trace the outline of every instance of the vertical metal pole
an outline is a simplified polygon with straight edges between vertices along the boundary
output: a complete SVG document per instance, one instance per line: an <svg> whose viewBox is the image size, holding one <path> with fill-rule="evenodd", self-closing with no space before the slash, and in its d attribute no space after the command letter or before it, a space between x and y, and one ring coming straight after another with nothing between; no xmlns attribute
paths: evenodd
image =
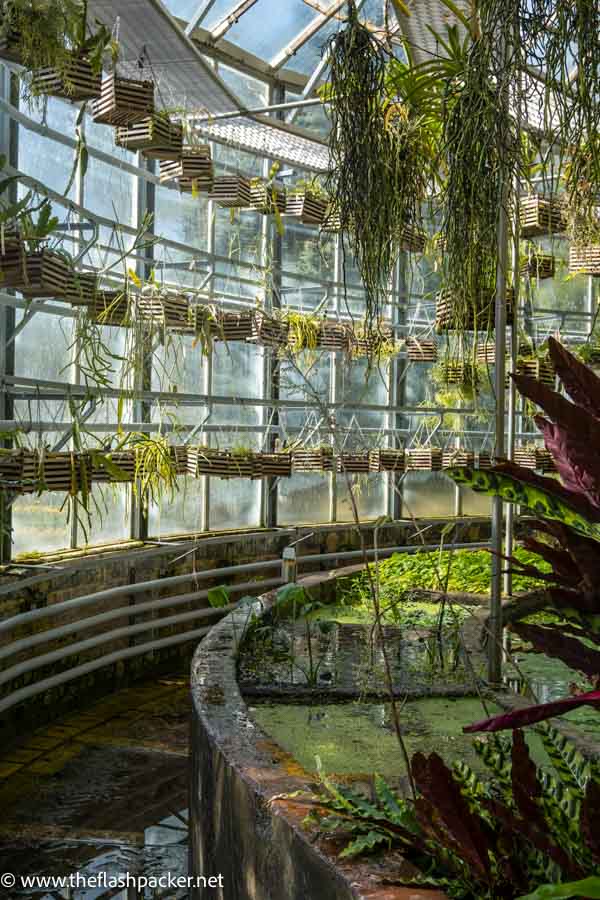
<svg viewBox="0 0 600 900"><path fill-rule="evenodd" d="M137 375L137 383L132 386L135 390L150 391L152 387L152 371L153 365L151 335L145 325L139 331L135 331L137 339L141 340L141 346L133 348L141 361L141 370ZM155 196L155 184L137 177L137 197L136 226L140 225L146 213L150 213L152 217L150 229L154 230ZM131 537L135 540L146 540L148 536L148 517L147 510L140 498L132 493L131 502ZM154 257L154 248L151 246L142 250L144 259L136 264L138 276L145 281L149 278L152 270ZM134 399L132 407L134 421L149 423L151 419L151 403ZM150 172L154 172L157 166L153 160L143 160L140 153L138 161L140 167L146 166Z"/></svg>
<svg viewBox="0 0 600 900"><path fill-rule="evenodd" d="M283 242L281 235L266 216L263 232L263 266L267 263L268 242L271 241L272 253L272 282L269 300L271 309L281 308L282 268ZM262 395L271 400L278 400L280 396L280 364L276 353L268 348L264 348L265 360L264 367L263 388L267 393ZM278 501L278 478L269 477L263 480L263 493L262 497L263 513L260 521L268 527L275 527L277 523ZM271 86L269 92L269 104L283 103L285 99L285 88L278 83ZM279 426L279 415L276 408L265 408L263 410L263 424L269 422L273 426ZM270 452L274 452L278 433L272 430L268 436L267 447ZM270 162L266 159L264 174L268 177ZM284 111L275 113L276 118L284 120L285 116Z"/></svg>
<svg viewBox="0 0 600 900"><path fill-rule="evenodd" d="M499 212L497 234L497 251L498 257L495 304L495 391L496 399L495 422L495 457L503 457L505 452L505 384L506 370L505 363L506 341L506 301L509 223L508 214L509 186L508 182L503 185L501 204ZM488 681L495 685L501 681L502 661L502 628L501 609L502 587L502 561L500 557L503 551L503 500L494 496L492 503L491 542L492 554L492 566L488 650ZM502 97L502 102L507 102L507 98Z"/></svg>
<svg viewBox="0 0 600 900"><path fill-rule="evenodd" d="M515 371L517 355L517 326L519 315L521 294L520 287L520 241L519 208L520 184L518 178L515 187L515 195L514 202L515 214L513 223L512 262L514 296L513 319L510 328L510 340L511 370ZM515 446L516 414L517 399L514 381L510 379L508 394L508 428L506 454L509 460L513 459ZM505 537L505 554L510 557L513 551L514 537L515 505L507 503L506 508ZM504 576L504 593L508 596L512 595L512 570L508 567Z"/></svg>
<svg viewBox="0 0 600 900"><path fill-rule="evenodd" d="M342 279L342 258L341 243L342 237L341 233L335 235L334 252L335 312L338 318L340 313L340 289L339 285ZM338 352L330 352L330 372L329 395L330 403L335 403L340 395L340 374ZM337 519L337 477L335 467L328 477L329 485L329 521L334 523ZM334 444L333 434L330 439L330 444ZM328 427L330 422L328 417Z"/></svg>
<svg viewBox="0 0 600 900"><path fill-rule="evenodd" d="M0 310L0 375L14 375L15 343L11 338L15 327L15 308L2 303ZM6 492L1 492L0 497L0 563L5 564L9 562L12 556L12 503ZM18 127L6 113L0 113L0 150L11 165L18 167ZM0 96L17 106L19 94L16 76L11 77L10 69L0 64ZM6 420L12 419L14 414L14 403L3 382L0 391L0 416ZM17 200L17 189L14 183L8 189L8 201ZM2 446L8 448L12 446L12 440L3 440Z"/></svg>
<svg viewBox="0 0 600 900"><path fill-rule="evenodd" d="M396 322L400 325L405 325L408 302L408 283L407 278L408 252L402 251L399 258L397 269L397 279L396 283L398 303L396 314ZM406 381L409 364L406 358L395 357L393 363L394 389L393 393L394 405L398 408L404 404L406 396ZM403 514L403 486L404 482L402 474L391 473L391 488L392 492L390 510L391 517L395 520L401 519ZM405 422L403 413L397 411L394 417L394 425L396 429L404 428ZM400 444L398 437L394 435L392 447L399 448Z"/></svg>

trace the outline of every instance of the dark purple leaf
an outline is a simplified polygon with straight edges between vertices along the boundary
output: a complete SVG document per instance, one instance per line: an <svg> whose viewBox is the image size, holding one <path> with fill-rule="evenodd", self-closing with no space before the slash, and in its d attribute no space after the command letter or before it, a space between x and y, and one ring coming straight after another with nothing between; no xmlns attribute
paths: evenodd
<svg viewBox="0 0 600 900"><path fill-rule="evenodd" d="M481 877L487 878L490 864L488 853L491 846L485 823L471 811L449 769L439 755L435 753L426 756L422 753L417 753L412 758L411 769L415 783L423 798L435 808L437 816L442 823L453 843L459 846L461 858L475 869Z"/></svg>
<svg viewBox="0 0 600 900"><path fill-rule="evenodd" d="M505 713L486 719L463 728L464 733L489 732L519 728L539 722L557 716L562 715L581 706L586 705L600 708L600 690L596 690L544 704L535 705Z"/></svg>
<svg viewBox="0 0 600 900"><path fill-rule="evenodd" d="M600 446L600 422L597 418L556 391L535 378L523 375L514 375L513 378L520 393L542 408L548 417L554 422L570 432L573 437L582 440L590 440L595 446Z"/></svg>
<svg viewBox="0 0 600 900"><path fill-rule="evenodd" d="M595 506L600 506L600 444L595 442L590 438L578 439L568 430L537 415L535 421L543 435L546 446L553 458L560 476L566 488L582 494Z"/></svg>
<svg viewBox="0 0 600 900"><path fill-rule="evenodd" d="M596 418L600 418L600 380L591 369L582 363L561 344L551 337L548 342L550 355L555 369L566 391L574 402Z"/></svg>
<svg viewBox="0 0 600 900"><path fill-rule="evenodd" d="M600 652L587 647L578 640L560 633L553 629L532 624L518 623L513 626L513 630L524 640L530 642L538 652L542 652L550 657L559 659L571 668L581 672L590 677L595 678L600 675Z"/></svg>

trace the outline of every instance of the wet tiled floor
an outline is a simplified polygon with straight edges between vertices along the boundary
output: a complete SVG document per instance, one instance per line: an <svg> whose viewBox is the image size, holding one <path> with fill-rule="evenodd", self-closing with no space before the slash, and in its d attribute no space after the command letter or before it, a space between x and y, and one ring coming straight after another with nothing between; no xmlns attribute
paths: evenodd
<svg viewBox="0 0 600 900"><path fill-rule="evenodd" d="M91 877L92 887L86 885L87 878L104 872L107 885L122 876L146 876L151 886L164 874L176 877L187 874L187 841L189 686L185 678L178 675L120 691L80 713L73 714L31 734L21 745L0 754L0 874L14 874L17 885L0 887L0 899L71 900L159 900L185 900L186 888L130 887L122 890L98 886L101 879ZM77 876L74 887L57 889L23 887L21 878L29 876Z"/></svg>

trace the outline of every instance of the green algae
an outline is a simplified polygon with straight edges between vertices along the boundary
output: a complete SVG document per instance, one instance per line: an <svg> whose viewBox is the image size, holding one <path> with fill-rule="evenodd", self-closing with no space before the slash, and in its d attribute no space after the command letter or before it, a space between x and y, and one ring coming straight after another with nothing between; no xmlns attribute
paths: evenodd
<svg viewBox="0 0 600 900"><path fill-rule="evenodd" d="M282 748L293 755L306 771L316 772L316 756L320 758L324 771L338 775L379 773L385 777L403 776L406 770L390 717L389 705L381 703L356 703L322 704L307 706L278 703L262 703L251 706L251 715L258 725ZM401 712L401 724L409 755L418 751L439 753L449 764L460 759L476 768L482 769L472 745L472 738L462 733L463 725L485 717L481 702L477 697L461 698L428 698L406 701ZM490 714L500 710L497 706L488 703Z"/></svg>

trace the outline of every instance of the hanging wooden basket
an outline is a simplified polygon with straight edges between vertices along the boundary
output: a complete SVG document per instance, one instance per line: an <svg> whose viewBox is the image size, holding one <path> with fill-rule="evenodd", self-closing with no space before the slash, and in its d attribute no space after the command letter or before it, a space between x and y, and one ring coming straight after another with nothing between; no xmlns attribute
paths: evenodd
<svg viewBox="0 0 600 900"><path fill-rule="evenodd" d="M597 277L600 276L600 244L571 244L569 252L569 272L572 274L583 274Z"/></svg>
<svg viewBox="0 0 600 900"><path fill-rule="evenodd" d="M210 148L208 144L197 147L188 147L184 148L180 157L175 160L161 160L159 165L160 169L160 180L161 184L175 181L181 192L192 193L199 192L210 193L213 188L214 174Z"/></svg>
<svg viewBox="0 0 600 900"><path fill-rule="evenodd" d="M403 472L405 468L405 453L403 449L384 449L371 450L369 453L369 471L373 473L378 472Z"/></svg>
<svg viewBox="0 0 600 900"><path fill-rule="evenodd" d="M412 448L405 451L406 471L438 471L442 469L442 450L439 448L432 447L430 448Z"/></svg>
<svg viewBox="0 0 600 900"><path fill-rule="evenodd" d="M327 320L319 324L317 339L317 348L327 351L335 352L340 351L347 351L349 347L350 335L349 329L342 323L335 320Z"/></svg>
<svg viewBox="0 0 600 900"><path fill-rule="evenodd" d="M129 299L126 293L122 291L116 290L114 291L99 291L96 296L93 304L89 308L89 314L93 320L103 325L120 326L126 327L132 325L132 320Z"/></svg>
<svg viewBox="0 0 600 900"><path fill-rule="evenodd" d="M226 479L235 478L252 478L257 476L258 470L256 459L256 454L252 453L245 455L233 453L227 450L219 450L203 447L187 447L187 472L194 477L205 475Z"/></svg>
<svg viewBox="0 0 600 900"><path fill-rule="evenodd" d="M239 175L228 175L215 178L213 182L213 186L209 195L220 207L227 208L242 208L247 209L251 207L252 196L251 195L251 184L249 179Z"/></svg>
<svg viewBox="0 0 600 900"><path fill-rule="evenodd" d="M530 194L520 198L519 208L520 230L521 237L526 239L547 236L565 231L567 227L567 219L563 203L557 198L545 198L536 194Z"/></svg>
<svg viewBox="0 0 600 900"><path fill-rule="evenodd" d="M415 336L411 336L406 339L405 345L408 359L417 362L436 362L438 355L438 347L435 339L421 338Z"/></svg>
<svg viewBox="0 0 600 900"><path fill-rule="evenodd" d="M445 384L450 385L468 386L470 388L474 388L477 383L477 371L473 365L462 360L445 360L440 363L439 368L441 381Z"/></svg>
<svg viewBox="0 0 600 900"><path fill-rule="evenodd" d="M189 299L185 295L170 291L156 291L152 293L142 293L136 297L136 307L140 318L154 322L164 327L178 331L191 332Z"/></svg>
<svg viewBox="0 0 600 900"><path fill-rule="evenodd" d="M88 100L99 97L101 93L101 75L95 73L89 60L79 57L74 57L59 70L53 67L47 67L36 70L33 74L32 81L32 89L34 93L42 94L56 97L74 102Z"/></svg>
<svg viewBox="0 0 600 900"><path fill-rule="evenodd" d="M448 448L443 451L442 458L442 466L444 469L457 466L474 467L475 455L473 451L468 450L461 448Z"/></svg>
<svg viewBox="0 0 600 900"><path fill-rule="evenodd" d="M548 473L556 471L556 467L553 458L549 451L544 448L536 447L521 447L514 450L514 462L523 467L537 470L543 473Z"/></svg>
<svg viewBox="0 0 600 900"><path fill-rule="evenodd" d="M325 222L328 209L328 201L307 189L291 189L286 192L285 210L284 215L298 219L303 224L321 226Z"/></svg>
<svg viewBox="0 0 600 900"><path fill-rule="evenodd" d="M111 462L109 463L118 468L119 472L118 476L105 465L101 459L95 459L92 470L92 481L102 483L120 483L131 482L134 480L136 467L136 457L133 450L121 450L123 451L107 452L104 456Z"/></svg>
<svg viewBox="0 0 600 900"><path fill-rule="evenodd" d="M334 467L333 448L329 447L322 447L314 449L296 449L292 451L292 466L294 472L325 472L332 471Z"/></svg>
<svg viewBox="0 0 600 900"><path fill-rule="evenodd" d="M69 274L65 294L65 298L72 306L93 306L98 292L98 276L94 273L79 272L71 271Z"/></svg>
<svg viewBox="0 0 600 900"><path fill-rule="evenodd" d="M136 124L154 113L154 85L152 81L141 81L133 79L119 77L113 72L102 79L100 98L94 101L92 108L92 119L97 123L126 127Z"/></svg>
<svg viewBox="0 0 600 900"><path fill-rule="evenodd" d="M400 249L403 251L417 253L422 253L426 250L427 238L425 232L412 225L405 225L402 230L400 237Z"/></svg>
<svg viewBox="0 0 600 900"><path fill-rule="evenodd" d="M90 456L85 453L39 451L23 451L22 466L22 482L21 493L39 493L46 491L68 492L74 495L80 492L88 493L92 479L92 465Z"/></svg>
<svg viewBox="0 0 600 900"><path fill-rule="evenodd" d="M36 252L26 252L22 249L9 249L0 260L2 277L1 283L2 288L12 288L19 291L29 299L49 297L64 298L70 273L69 263L63 256L47 248L42 249Z"/></svg>
<svg viewBox="0 0 600 900"><path fill-rule="evenodd" d="M523 277L527 276L532 279L542 280L554 277L556 265L555 257L551 254L535 253L528 257L521 266L520 273Z"/></svg>
<svg viewBox="0 0 600 900"><path fill-rule="evenodd" d="M492 454L487 451L480 451L477 456L477 468L484 470L489 470L492 466Z"/></svg>
<svg viewBox="0 0 600 900"><path fill-rule="evenodd" d="M257 455L257 471L258 477L290 477L292 470L292 456L290 452L278 452L276 453L262 453Z"/></svg>
<svg viewBox="0 0 600 900"><path fill-rule="evenodd" d="M0 448L0 489L7 492L31 493L34 489L33 484L25 485L23 483L24 460L27 455L34 455L33 451L21 449L6 449Z"/></svg>
<svg viewBox="0 0 600 900"><path fill-rule="evenodd" d="M271 215L277 213L282 214L285 210L285 194L284 190L273 185L260 181L253 180L251 183L250 200L250 208L255 211L263 215Z"/></svg>
<svg viewBox="0 0 600 900"><path fill-rule="evenodd" d="M287 322L272 317L261 311L256 311L253 316L252 327L252 334L247 340L250 342L273 348L279 348L284 346L288 343L289 326Z"/></svg>
<svg viewBox="0 0 600 900"><path fill-rule="evenodd" d="M348 347L350 354L357 357L368 356L377 356L385 346L389 346L393 340L393 333L391 328L387 326L381 326L370 331L365 331L362 329L355 330L349 327L348 332L349 342Z"/></svg>
<svg viewBox="0 0 600 900"><path fill-rule="evenodd" d="M338 473L346 472L350 474L362 474L371 472L369 452L355 453L341 453L336 459L336 469Z"/></svg>
<svg viewBox="0 0 600 900"><path fill-rule="evenodd" d="M21 48L22 42L22 34L16 29L9 26L0 38L0 60L4 60L18 64L22 64L22 52ZM3 12L0 8L0 16L4 18Z"/></svg>
<svg viewBox="0 0 600 900"><path fill-rule="evenodd" d="M212 329L215 340L232 341L247 341L252 338L254 326L254 311L249 310L237 313L219 311Z"/></svg>
<svg viewBox="0 0 600 900"><path fill-rule="evenodd" d="M526 358L522 357L516 360L515 373L519 375L524 375L535 379L548 386L553 388L555 385L555 371L549 359L541 359L536 357Z"/></svg>
<svg viewBox="0 0 600 900"><path fill-rule="evenodd" d="M146 158L162 160L176 160L180 158L183 150L183 132L182 127L179 123L171 122L165 114L156 112L151 115L128 127L117 127L116 132L115 143L119 146L134 152L139 150Z"/></svg>
<svg viewBox="0 0 600 900"><path fill-rule="evenodd" d="M338 234L341 230L341 220L339 212L331 203L328 203L324 219L321 225L321 230L327 233Z"/></svg>
<svg viewBox="0 0 600 900"><path fill-rule="evenodd" d="M466 308L456 301L452 293L444 289L436 296L436 316L435 327L438 332L450 330L470 331L468 330L487 331L492 330L495 325L495 298L493 292L488 296L482 299L476 306L470 305ZM514 301L514 289L509 285L506 292L506 324L511 325L513 321Z"/></svg>

